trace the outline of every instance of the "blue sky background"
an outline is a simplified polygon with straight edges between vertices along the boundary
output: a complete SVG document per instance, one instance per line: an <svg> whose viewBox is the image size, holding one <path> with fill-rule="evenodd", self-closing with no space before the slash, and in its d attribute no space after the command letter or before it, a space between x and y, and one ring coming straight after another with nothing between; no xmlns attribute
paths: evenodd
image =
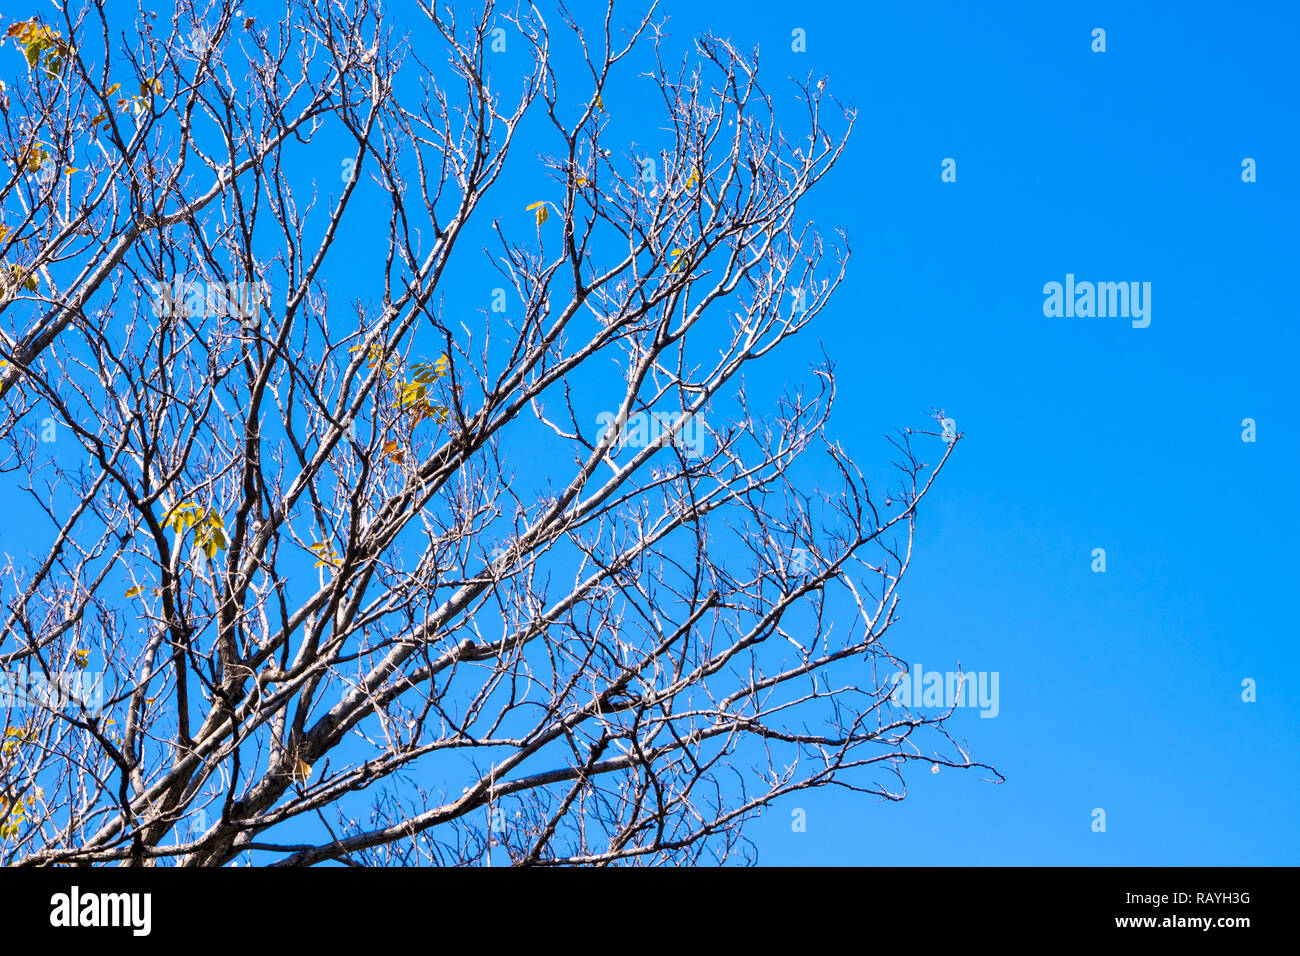
<svg viewBox="0 0 1300 956"><path fill-rule="evenodd" d="M764 864L1297 864L1300 854L1296 622L1292 613L1297 452L1289 421L1294 396L1296 236L1297 62L1288 44L1298 22L1294 5L1034 3L667 3L675 37L709 29L759 49L767 81L814 72L861 112L846 158L802 210L821 227L846 227L854 254L846 283L814 333L841 365L833 431L866 464L886 456L882 435L942 407L967 437L920 516L918 543L891 649L929 670L999 671L1001 712L993 720L959 709L950 728L1008 779L995 787L968 773L909 773L909 798L888 804L833 789L803 794L768 811L750 831ZM1042 286L1070 272L1080 280L1152 282L1152 324L1137 330L1124 319L1044 318ZM812 337L794 342L773 375L816 358ZM791 807L807 809L807 832L791 833ZM957 183L939 181L943 158L957 160ZM1091 572L1091 550L1106 548L1107 573ZM1258 182L1242 183L1243 158L1257 160ZM1241 441L1244 417L1258 421L1258 442ZM1258 702L1242 702L1242 679L1257 680ZM793 28L807 30L807 52L791 52ZM1106 29L1106 53L1091 52L1093 28ZM1106 809L1107 832L1093 833L1091 811Z"/></svg>
<svg viewBox="0 0 1300 956"><path fill-rule="evenodd" d="M980 782L977 773L909 771L907 800L889 804L838 789L802 793L771 808L747 830L764 864L1300 864L1297 628L1291 609L1298 523L1292 503L1300 460L1290 426L1294 396L1296 239L1297 65L1291 43L1300 19L1292 4L824 3L668 1L659 6L679 53L705 29L760 51L760 76L801 132L790 76L826 76L834 93L860 110L846 157L801 209L825 234L843 226L854 250L846 282L817 325L746 376L750 393L776 396L826 351L840 362L832 432L869 473L888 463L886 436L942 407L966 437L921 512L917 551L903 589L902 622L889 636L891 651L929 670L998 671L1001 708L995 720L959 709L949 729L1008 778L1001 787ZM1044 318L1042 286L1069 273L1081 280L1151 282L1152 324L1137 330L1124 318ZM499 279L473 240L448 279L446 296L481 311ZM518 198L540 198L527 156L555 145L523 134L491 215L519 217ZM613 115L660 117L653 83L626 69L605 97ZM319 151L321 180L337 191L340 152ZM335 271L341 301L378 293ZM522 43L493 66L503 79L524 67ZM1243 158L1258 161L1258 183L1241 182ZM956 159L957 183L940 182L943 158ZM792 808L807 810L807 832L791 832ZM1092 549L1106 549L1107 573L1092 573ZM1241 701L1243 678L1257 680L1257 703ZM1258 422L1258 442L1240 440L1245 417ZM1106 29L1106 53L1091 52L1093 28ZM1091 811L1106 810L1107 832L1093 833ZM791 51L793 29L806 30L807 52Z"/></svg>

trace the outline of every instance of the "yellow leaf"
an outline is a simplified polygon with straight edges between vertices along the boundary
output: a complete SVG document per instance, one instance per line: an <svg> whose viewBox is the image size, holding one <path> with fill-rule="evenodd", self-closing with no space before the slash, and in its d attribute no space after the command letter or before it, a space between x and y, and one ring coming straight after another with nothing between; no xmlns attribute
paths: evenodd
<svg viewBox="0 0 1300 956"><path fill-rule="evenodd" d="M113 83L105 92L105 96L110 96L120 88L121 83Z"/></svg>
<svg viewBox="0 0 1300 956"><path fill-rule="evenodd" d="M178 504L171 509L163 519L164 524L179 535L183 533L198 520L199 505L192 501Z"/></svg>
<svg viewBox="0 0 1300 956"><path fill-rule="evenodd" d="M133 598L139 596L143 593L143 587L139 586L135 586L125 592L125 598Z"/></svg>
<svg viewBox="0 0 1300 956"><path fill-rule="evenodd" d="M196 529L196 542L204 551L210 560L214 558L217 551L225 549L228 545L228 541L220 526L221 522L220 517L214 514L209 514L204 520L204 524Z"/></svg>
<svg viewBox="0 0 1300 956"><path fill-rule="evenodd" d="M426 385L416 382L410 382L401 384L399 395L400 398L399 407L406 407L422 400L425 396L427 389Z"/></svg>
<svg viewBox="0 0 1300 956"><path fill-rule="evenodd" d="M324 567L336 567L339 565L338 554L325 542L319 542L309 546L311 551L315 553L319 559L314 566L315 568Z"/></svg>
<svg viewBox="0 0 1300 956"><path fill-rule="evenodd" d="M429 384L441 377L445 374L445 364L440 360L438 364L425 362L418 363L412 366L412 370L415 374L413 381L422 384Z"/></svg>

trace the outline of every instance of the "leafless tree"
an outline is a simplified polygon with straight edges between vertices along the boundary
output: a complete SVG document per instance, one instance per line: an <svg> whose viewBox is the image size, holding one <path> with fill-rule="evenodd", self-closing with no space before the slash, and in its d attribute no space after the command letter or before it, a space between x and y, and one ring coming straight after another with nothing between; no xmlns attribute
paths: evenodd
<svg viewBox="0 0 1300 956"><path fill-rule="evenodd" d="M836 385L829 360L781 395L751 395L742 375L816 320L845 276L848 240L827 243L795 208L842 156L855 116L820 82L795 83L797 136L784 133L753 56L712 35L670 64L660 13L579 21L566 10L423 7L419 24L391 23L379 4L287 1L279 23L235 15L230 1L129 16L99 0L54 20L1 24L16 77L1 94L10 174L3 186L1 381L5 512L24 515L3 543L0 670L25 676L5 704L0 776L0 863L212 866L226 864L659 863L753 857L743 824L788 793L831 785L902 800L908 765L978 767L937 715L893 701L889 676L905 666L887 650L919 507L958 441L910 428L893 437L895 476L873 486L825 429ZM605 95L618 81L654 83L661 114L623 117ZM469 297L457 281L469 262L492 263L500 282ZM525 71L492 68L505 44ZM659 149L628 143L629 128Z"/></svg>

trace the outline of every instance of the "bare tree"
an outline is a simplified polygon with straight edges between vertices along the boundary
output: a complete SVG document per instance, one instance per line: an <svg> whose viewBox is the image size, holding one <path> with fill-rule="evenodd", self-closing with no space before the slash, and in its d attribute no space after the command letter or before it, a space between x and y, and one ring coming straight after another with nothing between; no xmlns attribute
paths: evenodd
<svg viewBox="0 0 1300 956"><path fill-rule="evenodd" d="M288 0L280 23L235 16L230 2L136 15L126 31L101 0L55 22L5 23L18 78L1 93L11 175L3 188L3 459L6 511L25 510L23 541L4 541L0 669L25 676L8 695L0 770L0 862L217 866L242 858L262 863L458 864L510 860L513 864L687 862L753 855L742 825L786 793L830 785L901 800L908 764L982 768L943 727L949 713L919 713L891 698L891 674L906 667L886 649L920 505L958 441L907 429L894 438L896 477L875 489L825 429L836 387L831 361L781 396L749 394L742 373L817 319L845 275L848 241L828 244L795 208L842 156L855 116L818 82L797 83L799 135L786 137L751 56L720 37L702 36L682 63L668 63L661 17L579 22L564 9L460 13L432 4L409 35L368 0L349 5ZM663 114L628 118L658 150L615 142L604 95L616 75L655 85ZM500 286L469 304L455 282L462 263L487 256ZM507 159L532 171L536 196L504 198ZM524 75L489 68L505 43L529 56Z"/></svg>

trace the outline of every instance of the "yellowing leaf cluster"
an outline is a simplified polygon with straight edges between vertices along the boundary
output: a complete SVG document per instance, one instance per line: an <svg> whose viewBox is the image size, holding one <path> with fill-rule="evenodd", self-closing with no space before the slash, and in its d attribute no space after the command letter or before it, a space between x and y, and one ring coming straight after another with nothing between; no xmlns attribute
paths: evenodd
<svg viewBox="0 0 1300 956"><path fill-rule="evenodd" d="M30 794L25 797L9 797L0 793L0 839L8 839L17 836L21 825L26 819L29 812L35 809L37 796L42 795L38 787L34 796Z"/></svg>
<svg viewBox="0 0 1300 956"><path fill-rule="evenodd" d="M163 520L164 525L176 533L178 540L184 536L189 529L193 528L195 533L194 544L202 549L209 559L214 558L217 552L228 548L228 541L224 529L224 522L219 514L191 501L178 504L170 510Z"/></svg>
<svg viewBox="0 0 1300 956"><path fill-rule="evenodd" d="M384 350L382 344L377 343L370 346L367 351L366 362L368 370L382 365L385 373L390 375L396 373L399 368L395 363L384 362ZM365 345L357 345L348 350L354 353L365 349Z"/></svg>
<svg viewBox="0 0 1300 956"><path fill-rule="evenodd" d="M16 262L12 264L4 264L0 269L0 298L7 296L12 290L20 287L30 291L38 291L39 285L35 273L23 277L24 267Z"/></svg>
<svg viewBox="0 0 1300 956"><path fill-rule="evenodd" d="M412 427L427 417L440 424L447 420L449 411L446 407L432 404L428 398L429 386L449 373L449 360L444 354L437 361L416 363L410 368L414 376L408 380L403 377L397 381L397 408L410 414Z"/></svg>
<svg viewBox="0 0 1300 956"><path fill-rule="evenodd" d="M73 52L73 48L58 31L41 23L37 17L26 21L18 21L11 25L6 32L6 37L14 39L17 46L23 51L30 70L42 65L47 76L55 77L62 73L68 56Z"/></svg>
<svg viewBox="0 0 1300 956"><path fill-rule="evenodd" d="M34 729L25 725L21 726L8 728L5 732L3 741L0 745L0 756L9 756L15 753L20 744L33 741L37 738Z"/></svg>
<svg viewBox="0 0 1300 956"><path fill-rule="evenodd" d="M310 545L310 549L318 558L314 566L316 568L325 567L338 568L341 562L338 554L332 549L328 543L321 542Z"/></svg>
<svg viewBox="0 0 1300 956"><path fill-rule="evenodd" d="M30 291L37 291L39 287L37 276L33 273L24 277L25 267L17 263L0 263L0 299L7 298L10 293L20 287ZM9 231L8 227L0 223L0 242L3 242ZM0 368L9 363L0 362Z"/></svg>

